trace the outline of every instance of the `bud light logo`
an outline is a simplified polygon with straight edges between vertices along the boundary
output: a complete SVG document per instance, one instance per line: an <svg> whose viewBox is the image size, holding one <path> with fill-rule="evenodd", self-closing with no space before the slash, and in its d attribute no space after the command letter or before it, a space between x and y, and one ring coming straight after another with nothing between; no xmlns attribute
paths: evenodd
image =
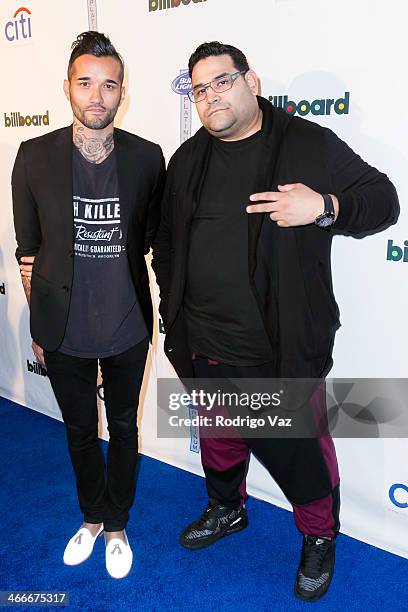
<svg viewBox="0 0 408 612"><path fill-rule="evenodd" d="M4 31L6 39L10 42L19 41L26 39L31 38L32 34L31 29L31 11L25 7L19 7L13 15L13 20L8 21L5 25Z"/></svg>
<svg viewBox="0 0 408 612"><path fill-rule="evenodd" d="M191 79L188 72L184 72L177 76L173 81L171 85L174 92L183 95L187 95L192 89L192 84Z"/></svg>
<svg viewBox="0 0 408 612"><path fill-rule="evenodd" d="M171 83L172 90L179 95L180 105L180 145L191 137L192 119L192 104L187 94L192 90L192 85L188 70L184 68L180 69L180 73Z"/></svg>
<svg viewBox="0 0 408 612"><path fill-rule="evenodd" d="M408 486L400 483L396 483L390 487L389 493L389 497L392 503L399 508L405 509L408 508Z"/></svg>

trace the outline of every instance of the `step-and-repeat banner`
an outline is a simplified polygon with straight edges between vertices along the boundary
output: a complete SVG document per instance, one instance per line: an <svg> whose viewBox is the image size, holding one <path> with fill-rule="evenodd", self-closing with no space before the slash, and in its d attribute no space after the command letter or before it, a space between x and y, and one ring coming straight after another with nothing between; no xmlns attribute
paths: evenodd
<svg viewBox="0 0 408 612"><path fill-rule="evenodd" d="M386 1L282 0L115 0L72 0L55 3L48 0L29 0L22 6L18 0L3 0L0 7L0 58L4 80L0 104L0 184L2 207L0 222L0 395L56 418L61 418L45 372L34 359L29 334L29 315L14 255L15 246L9 177L20 142L71 123L72 114L62 90L71 43L82 30L97 29L109 35L126 62L127 99L120 109L116 125L162 145L167 161L178 146L200 127L195 111L186 95L190 85L186 69L190 53L202 42L216 39L240 47L258 74L262 94L274 104L332 129L364 158L388 174L398 189L401 205L400 222L381 234L360 240L336 236L333 245L334 288L341 311L342 326L335 341L333 377L407 377L407 322L408 220L404 205L408 198L407 159L408 124L404 105L408 95L405 67L407 6L405 0ZM408 474L406 439L336 439L342 482L342 531L360 539L408 558ZM201 473L197 430L186 439L157 439L156 379L175 375L163 354L163 326L157 316L155 341L146 372L140 416L142 452L195 473ZM287 502L259 462L252 460L248 477L250 493L289 509ZM103 403L103 387L99 387L102 433L106 437ZM154 301L158 304L158 293L151 273Z"/></svg>

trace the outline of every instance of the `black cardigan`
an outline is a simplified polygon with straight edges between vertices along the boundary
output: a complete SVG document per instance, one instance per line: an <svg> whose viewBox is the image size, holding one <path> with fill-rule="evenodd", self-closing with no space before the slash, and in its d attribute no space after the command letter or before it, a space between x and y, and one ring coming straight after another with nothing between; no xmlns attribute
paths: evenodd
<svg viewBox="0 0 408 612"><path fill-rule="evenodd" d="M335 194L339 200L339 215L331 231L320 229L313 224L291 228L282 228L270 220L268 213L248 215L248 254L250 283L259 307L274 355L276 377L324 377L333 365L331 355L335 332L339 326L339 315L332 289L330 258L332 235L337 232L359 235L379 231L396 222L399 211L398 198L394 187L386 176L367 164L330 130L298 117L291 117L285 111L276 108L259 96L258 102L263 112L262 154L255 192L276 190L278 184L303 183L318 192ZM161 299L160 310L166 330L165 352L181 378L192 377L191 356L187 339L182 307L186 277L190 223L199 199L211 150L211 138L206 129L202 128L179 148L170 161L159 230L153 248L153 266L160 289Z"/></svg>

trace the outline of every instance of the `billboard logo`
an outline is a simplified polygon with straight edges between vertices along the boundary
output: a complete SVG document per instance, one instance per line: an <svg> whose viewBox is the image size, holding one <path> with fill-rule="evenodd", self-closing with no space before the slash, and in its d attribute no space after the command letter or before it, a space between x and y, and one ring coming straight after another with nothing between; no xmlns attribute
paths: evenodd
<svg viewBox="0 0 408 612"><path fill-rule="evenodd" d="M46 369L41 366L38 362L34 361L31 363L27 358L27 369L29 373L32 373L43 376L43 377L47 376L47 372Z"/></svg>
<svg viewBox="0 0 408 612"><path fill-rule="evenodd" d="M36 126L40 126L42 125L49 126L49 112L48 109L44 115L22 115L18 112L12 112L8 115L4 112L4 123L5 127L13 127Z"/></svg>
<svg viewBox="0 0 408 612"><path fill-rule="evenodd" d="M387 247L387 261L399 261L402 259L403 262L408 262L408 240L404 241L404 248L400 247L401 246L394 245L392 240L388 240Z"/></svg>
<svg viewBox="0 0 408 612"><path fill-rule="evenodd" d="M11 42L27 39L32 37L31 24L31 12L25 7L19 7L13 15L13 20L8 21L5 25L4 31L6 39Z"/></svg>
<svg viewBox="0 0 408 612"><path fill-rule="evenodd" d="M271 96L268 97L269 100L275 107L282 108L288 113L292 115L297 114L304 117L310 113L315 116L324 115L331 115L332 111L339 115L349 114L350 100L350 92L345 92L344 97L336 99L317 99L312 101L304 100L297 102L289 99L287 95Z"/></svg>
<svg viewBox="0 0 408 612"><path fill-rule="evenodd" d="M392 503L399 508L405 509L408 508L408 486L400 483L396 483L390 487L389 493L389 497ZM401 500L404 499L404 501Z"/></svg>
<svg viewBox="0 0 408 612"><path fill-rule="evenodd" d="M206 2L206 0L149 0L149 12L160 10L164 10L178 7L181 5L197 4L199 3Z"/></svg>

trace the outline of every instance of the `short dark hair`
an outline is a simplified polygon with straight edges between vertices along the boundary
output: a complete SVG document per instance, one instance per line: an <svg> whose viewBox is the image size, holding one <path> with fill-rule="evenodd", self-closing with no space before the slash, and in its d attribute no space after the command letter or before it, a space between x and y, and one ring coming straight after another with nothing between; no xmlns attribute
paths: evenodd
<svg viewBox="0 0 408 612"><path fill-rule="evenodd" d="M98 57L113 57L118 60L121 66L121 80L123 83L124 73L124 61L120 54L118 53L108 37L103 34L96 31L87 31L78 35L76 39L72 44L71 49L72 49L68 65L68 79L71 78L73 64L77 58L83 55L88 54Z"/></svg>
<svg viewBox="0 0 408 612"><path fill-rule="evenodd" d="M194 66L201 60L211 56L229 55L233 62L235 68L240 71L248 71L250 68L246 57L243 52L234 46L221 43L217 41L210 42L206 42L202 44L194 51L189 60L188 66L190 78L191 78Z"/></svg>

